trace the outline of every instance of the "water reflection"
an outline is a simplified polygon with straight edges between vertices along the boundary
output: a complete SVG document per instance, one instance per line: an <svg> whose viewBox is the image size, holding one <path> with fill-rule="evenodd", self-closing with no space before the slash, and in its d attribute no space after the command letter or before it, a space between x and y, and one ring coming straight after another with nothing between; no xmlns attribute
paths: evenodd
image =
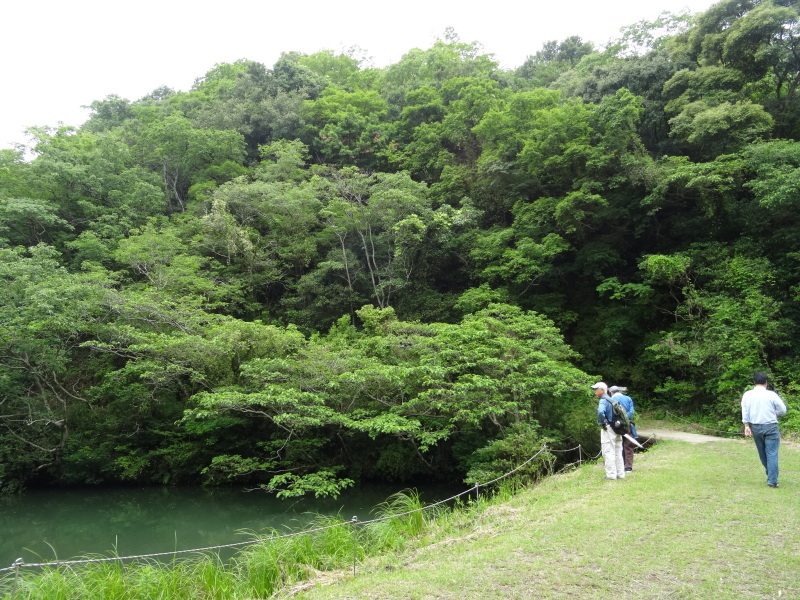
<svg viewBox="0 0 800 600"><path fill-rule="evenodd" d="M49 560L66 560L93 554L126 556L183 550L241 542L250 539L249 531L263 533L271 528L282 531L299 530L308 526L316 514L332 515L341 514L346 520L356 515L361 521L373 518L372 509L399 489L388 486L364 485L335 499L309 499L278 500L272 495L226 488L116 488L31 491L23 496L0 499L0 568L9 566L20 556L28 563ZM428 504L462 491L441 487L421 490L422 499Z"/></svg>

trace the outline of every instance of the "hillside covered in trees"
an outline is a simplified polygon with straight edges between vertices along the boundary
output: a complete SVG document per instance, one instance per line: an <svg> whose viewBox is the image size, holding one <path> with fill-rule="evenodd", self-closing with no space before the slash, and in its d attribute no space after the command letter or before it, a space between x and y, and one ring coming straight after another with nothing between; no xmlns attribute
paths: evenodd
<svg viewBox="0 0 800 600"><path fill-rule="evenodd" d="M397 63L378 70L347 54L285 52L272 67L248 60L216 65L185 92L163 88L135 101L112 96L91 103L91 117L80 128L36 129L31 161L20 151L0 150L0 490L10 492L29 484L227 482L259 483L280 494L333 494L359 480L410 482L417 478L481 481L547 439L560 446L597 444L589 384L597 377L629 386L639 405L698 414L722 427L739 427L739 400L755 369L769 370L789 403L800 385L798 310L800 283L800 5L794 0L723 0L699 16L671 15L626 27L616 44L600 49L578 38L549 42L514 70L504 70L475 43L464 43L451 31L427 50L411 49ZM790 416L786 425L800 430L800 418Z"/></svg>

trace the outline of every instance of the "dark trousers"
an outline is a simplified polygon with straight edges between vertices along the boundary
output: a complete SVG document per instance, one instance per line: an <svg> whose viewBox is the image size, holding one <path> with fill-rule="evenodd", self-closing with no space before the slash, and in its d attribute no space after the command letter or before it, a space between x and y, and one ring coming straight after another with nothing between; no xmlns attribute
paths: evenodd
<svg viewBox="0 0 800 600"><path fill-rule="evenodd" d="M632 469L634 450L634 444L629 440L623 436L622 440L623 460L625 469L628 470Z"/></svg>
<svg viewBox="0 0 800 600"><path fill-rule="evenodd" d="M769 485L777 485L779 472L778 459L780 440L780 432L777 424L754 424L751 424L752 435L757 449L760 460L765 469L767 476L767 481Z"/></svg>

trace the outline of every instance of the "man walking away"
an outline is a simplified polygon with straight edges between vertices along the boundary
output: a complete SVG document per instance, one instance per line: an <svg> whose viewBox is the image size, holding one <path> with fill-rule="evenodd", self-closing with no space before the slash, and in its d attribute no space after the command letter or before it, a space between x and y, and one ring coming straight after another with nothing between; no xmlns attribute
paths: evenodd
<svg viewBox="0 0 800 600"><path fill-rule="evenodd" d="M635 438L638 437L634 424L634 416L635 412L634 403L631 397L621 392L627 388L621 388L615 385L609 388L608 391L612 399L620 403L626 411L630 424L630 428L629 435ZM625 472L631 472L632 468L634 453L634 442L623 436L622 439L622 448L624 467Z"/></svg>
<svg viewBox="0 0 800 600"><path fill-rule="evenodd" d="M766 373L758 371L754 375L753 380L755 385L753 389L746 391L743 395L741 403L745 437L753 437L760 460L766 471L767 477L767 485L772 488L778 488L778 454L780 442L780 433L778 427L778 417L785 415L787 411L786 405L777 393L766 388L768 380Z"/></svg>
<svg viewBox="0 0 800 600"><path fill-rule="evenodd" d="M601 427L601 448L606 473L605 479L613 480L625 478L624 465L622 455L622 436L614 432L610 424L613 420L612 404L607 393L607 385L603 382L599 382L591 386L596 396L599 400L597 412L597 422Z"/></svg>

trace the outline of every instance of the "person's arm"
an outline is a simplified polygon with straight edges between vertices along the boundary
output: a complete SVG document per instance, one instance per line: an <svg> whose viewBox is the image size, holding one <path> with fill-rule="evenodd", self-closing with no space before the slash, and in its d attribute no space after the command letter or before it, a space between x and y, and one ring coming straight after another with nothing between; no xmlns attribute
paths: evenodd
<svg viewBox="0 0 800 600"><path fill-rule="evenodd" d="M599 401L597 411L597 424L601 426L605 429L607 420L605 412L604 399L601 398Z"/></svg>
<svg viewBox="0 0 800 600"><path fill-rule="evenodd" d="M745 394L742 399L742 421L744 425L744 435L751 438L752 434L750 427L749 404Z"/></svg>
<svg viewBox="0 0 800 600"><path fill-rule="evenodd" d="M777 417L784 416L787 412L787 407L786 405L777 393L775 393L775 400L773 403Z"/></svg>

